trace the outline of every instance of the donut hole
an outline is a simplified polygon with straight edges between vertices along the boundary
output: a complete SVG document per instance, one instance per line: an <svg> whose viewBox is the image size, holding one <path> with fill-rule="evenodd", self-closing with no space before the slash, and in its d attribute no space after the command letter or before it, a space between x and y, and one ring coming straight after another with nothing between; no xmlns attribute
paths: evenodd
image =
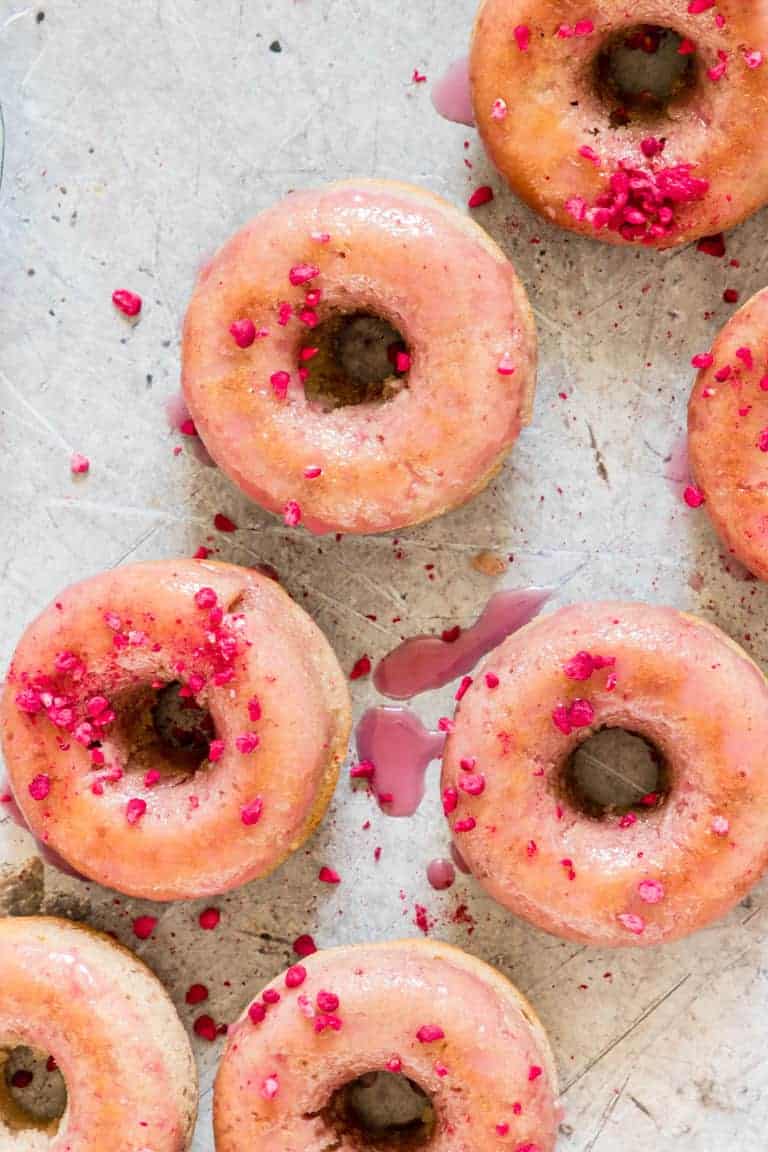
<svg viewBox="0 0 768 1152"><path fill-rule="evenodd" d="M594 60L595 84L599 95L608 108L612 126L620 127L639 119L661 119L690 95L695 85L697 70L695 53L679 54L683 39L674 29L651 25L637 25L614 34L602 45Z"/></svg>
<svg viewBox="0 0 768 1152"><path fill-rule="evenodd" d="M146 774L151 768L160 771L162 778L194 774L206 761L211 740L217 735L211 714L192 697L181 695L182 685L174 681L157 688L147 685L133 689L114 699L116 718L112 739L122 751L122 771Z"/></svg>
<svg viewBox="0 0 768 1152"><path fill-rule="evenodd" d="M663 805L670 789L670 776L668 764L661 750L646 737L622 728L603 728L580 743L569 756L561 776L562 792L571 806L591 819L602 820L632 812L639 816L655 810Z"/></svg>
<svg viewBox="0 0 768 1152"><path fill-rule="evenodd" d="M413 1081L403 1074L384 1071L372 1071L345 1084L334 1093L323 1112L323 1118L342 1146L387 1151L391 1149L417 1149L430 1143L435 1132L436 1120L435 1110L429 1096Z"/></svg>
<svg viewBox="0 0 768 1152"><path fill-rule="evenodd" d="M0 1078L0 1137L5 1127L6 1132L14 1134L31 1130L39 1134L35 1142L23 1143L25 1148L46 1149L55 1137L67 1106L67 1092L64 1078L49 1053L23 1045L0 1048L2 1071Z"/></svg>
<svg viewBox="0 0 768 1152"><path fill-rule="evenodd" d="M306 398L325 410L357 405L382 403L396 395L407 384L407 368L398 368L398 358L408 354L407 346L400 333L388 320L369 312L335 313L319 323L302 342L302 349L318 349L309 360L300 360L307 373L304 388Z"/></svg>

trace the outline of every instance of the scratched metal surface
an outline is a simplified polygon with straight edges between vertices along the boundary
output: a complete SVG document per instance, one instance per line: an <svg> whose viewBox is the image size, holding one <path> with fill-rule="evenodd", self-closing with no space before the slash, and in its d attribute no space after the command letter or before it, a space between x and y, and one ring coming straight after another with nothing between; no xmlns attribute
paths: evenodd
<svg viewBox="0 0 768 1152"><path fill-rule="evenodd" d="M731 309L721 301L726 285L747 296L765 284L765 213L729 236L726 261L687 250L665 255L607 248L556 234L514 200L489 171L473 132L440 121L430 105L429 85L466 44L473 0L431 0L395 6L386 0L135 1L130 5L44 0L45 18L18 0L0 4L0 91L7 131L5 176L0 198L0 523L0 658L5 665L22 626L67 582L126 560L188 554L213 534L212 514L224 510L239 526L232 536L215 535L219 557L246 564L269 561L330 637L346 668L363 652L378 658L404 635L470 621L495 587L555 584L554 604L590 597L636 597L692 609L721 625L765 664L766 591L723 558L704 516L685 509L667 459L683 426L691 353L704 349ZM201 466L187 450L175 459L162 405L178 388L180 322L196 269L234 228L289 189L354 174L413 180L461 204L471 188L490 179L497 199L476 215L511 256L531 295L540 328L541 367L535 417L496 484L469 507L400 538L318 540L285 528L247 503L217 471ZM434 933L498 965L531 997L551 1035L562 1075L565 1116L558 1148L572 1152L764 1149L768 1106L764 1037L768 1008L765 884L724 920L694 938L660 951L606 954L550 939L498 910L464 877L448 893L432 893L425 880L425 863L447 849L432 765L428 796L414 819L388 820L342 780L327 818L309 845L271 878L221 899L222 922L214 936L197 929L197 905L162 908L156 936L138 949L166 982L189 1025L183 990L194 980L209 985L214 1019L230 1021L259 984L286 964L295 935L312 931L320 946L416 934L414 903L428 908ZM78 914L131 943L130 920L150 907L46 871L44 908ZM220 1047L195 1040L203 1094L195 1151L210 1152L210 1086ZM109 304L117 285L139 291L146 302L139 325L130 328ZM20 864L33 850L26 836L5 822L0 828L5 861ZM503 576L492 580L470 564L481 548L514 557ZM450 689L422 697L419 712L431 722L450 707ZM91 457L91 475L74 481L67 466L72 449ZM333 890L315 880L323 862L338 868L343 882ZM356 712L376 698L369 681L353 684ZM429 76L426 85L410 83L414 66Z"/></svg>

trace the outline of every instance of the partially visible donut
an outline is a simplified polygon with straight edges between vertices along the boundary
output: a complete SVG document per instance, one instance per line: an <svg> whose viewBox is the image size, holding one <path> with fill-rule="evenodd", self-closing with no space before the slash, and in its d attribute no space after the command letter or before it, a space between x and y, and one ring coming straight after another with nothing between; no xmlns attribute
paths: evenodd
<svg viewBox="0 0 768 1152"><path fill-rule="evenodd" d="M380 1146L374 1133L365 1141L358 1140L357 1123L345 1093L352 1082L370 1073L402 1074L430 1098L419 1123L399 1135L403 1147L474 1152L503 1148L511 1152L554 1152L558 1118L556 1071L545 1033L526 1000L501 974L479 960L445 944L411 940L333 949L313 955L274 980L230 1029L214 1090L214 1126L217 1152L272 1152L277 1145L285 1152L305 1152L307 1148Z"/></svg>
<svg viewBox="0 0 768 1152"><path fill-rule="evenodd" d="M461 701L443 759L443 801L456 842L467 865L489 894L513 912L554 934L602 947L651 945L683 937L722 915L741 899L768 866L768 683L746 653L714 626L669 608L633 603L581 603L539 618L509 638L486 659ZM660 766L658 791L638 795L629 810L593 812L586 808L571 776L571 756L588 737L606 728L623 728L652 744Z"/></svg>
<svg viewBox="0 0 768 1152"><path fill-rule="evenodd" d="M710 352L695 355L694 361L701 366L688 403L688 460L697 486L691 502L695 505L702 501L714 527L730 551L757 576L768 580L768 289L763 289L736 312L719 333Z"/></svg>
<svg viewBox="0 0 768 1152"><path fill-rule="evenodd" d="M295 193L260 214L223 247L201 274L184 320L182 388L196 427L215 461L243 491L262 506L314 531L382 532L424 521L467 501L488 483L531 415L537 346L529 301L509 261L480 227L442 199L409 185L362 179ZM401 334L404 344L381 384L360 396L340 369L335 332L352 317L384 319Z"/></svg>
<svg viewBox="0 0 768 1152"><path fill-rule="evenodd" d="M12 1049L22 1045L51 1056L66 1081L67 1108L60 1120L38 1126L12 1099L0 1070L0 1147L18 1152L101 1152L111 1148L127 1152L185 1152L190 1147L197 1109L197 1075L188 1039L171 1002L158 980L136 957L100 933L53 917L0 918L0 1065L4 1065Z"/></svg>
<svg viewBox="0 0 768 1152"><path fill-rule="evenodd" d="M270 872L303 842L323 816L346 751L350 725L350 700L343 672L321 631L273 580L255 571L227 564L181 559L136 564L108 571L66 589L25 631L12 658L0 707L4 753L13 793L33 834L85 876L129 894L163 901L219 893ZM200 723L177 749L159 739L156 720L162 690L176 684Z"/></svg>
<svg viewBox="0 0 768 1152"><path fill-rule="evenodd" d="M469 62L476 124L492 160L517 194L551 223L611 243L640 243L663 249L733 227L768 201L768 153L763 145L768 127L768 6L733 0L641 0L630 5L613 0L482 0L476 20ZM615 45L652 38L662 32L678 34L685 67L667 105L629 109L606 81L604 68ZM650 59L638 48L640 60Z"/></svg>

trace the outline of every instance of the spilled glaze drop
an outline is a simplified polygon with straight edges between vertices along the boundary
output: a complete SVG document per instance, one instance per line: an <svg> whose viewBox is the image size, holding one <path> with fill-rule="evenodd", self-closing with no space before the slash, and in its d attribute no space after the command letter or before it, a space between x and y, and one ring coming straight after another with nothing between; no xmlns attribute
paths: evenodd
<svg viewBox="0 0 768 1152"><path fill-rule="evenodd" d="M390 817L405 817L415 813L424 795L424 780L426 769L430 762L442 756L446 733L428 731L414 713L404 708L373 707L365 712L358 723L355 734L358 759L371 761L375 766L373 785L381 810Z"/></svg>
<svg viewBox="0 0 768 1152"><path fill-rule="evenodd" d="M427 868L427 877L430 884L435 890L444 890L451 887L455 880L455 869L453 863L449 860L442 857L431 860Z"/></svg>
<svg viewBox="0 0 768 1152"><path fill-rule="evenodd" d="M674 485L687 484L690 479L687 435L683 433L676 438L664 463L663 476Z"/></svg>
<svg viewBox="0 0 768 1152"><path fill-rule="evenodd" d="M440 116L452 122L474 127L475 121L472 107L469 74L469 61L466 56L452 63L433 87L431 96L433 105Z"/></svg>
<svg viewBox="0 0 768 1152"><path fill-rule="evenodd" d="M494 594L475 623L450 643L436 636L417 636L406 640L381 660L374 671L374 685L384 695L397 700L408 699L423 692L436 689L469 672L482 657L494 649L506 638L535 617L552 594L550 589L530 588L502 591Z"/></svg>

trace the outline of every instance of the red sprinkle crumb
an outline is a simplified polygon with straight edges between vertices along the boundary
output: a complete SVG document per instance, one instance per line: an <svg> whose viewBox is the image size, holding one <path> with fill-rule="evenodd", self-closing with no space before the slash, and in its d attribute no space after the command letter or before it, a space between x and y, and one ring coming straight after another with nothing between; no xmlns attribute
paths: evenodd
<svg viewBox="0 0 768 1152"><path fill-rule="evenodd" d="M217 1028L213 1019L208 1015L202 1015L194 1021L193 1028L196 1035L205 1040L211 1042L215 1041L217 1034Z"/></svg>
<svg viewBox="0 0 768 1152"><path fill-rule="evenodd" d="M126 806L126 818L128 823L132 825L137 824L146 813L147 806L146 801L140 798L130 798Z"/></svg>
<svg viewBox="0 0 768 1152"><path fill-rule="evenodd" d="M320 274L320 270L317 266L309 264L299 264L291 268L289 272L289 277L290 283L294 286L299 286L310 281L315 278Z"/></svg>
<svg viewBox="0 0 768 1152"><path fill-rule="evenodd" d="M455 832L459 833L468 832L474 830L477 822L474 817L470 816L457 821L456 821L453 827Z"/></svg>
<svg viewBox="0 0 768 1152"><path fill-rule="evenodd" d="M133 317L138 315L142 308L142 298L137 294L125 289L117 289L112 294L112 301L114 306L125 315L129 317Z"/></svg>
<svg viewBox="0 0 768 1152"><path fill-rule="evenodd" d="M304 934L297 937L293 944L293 952L301 958L305 958L313 954L317 951L317 947L312 936L308 934Z"/></svg>
<svg viewBox="0 0 768 1152"><path fill-rule="evenodd" d="M477 188L471 195L468 201L468 206L471 210L491 202L494 198L494 194L491 186L485 185Z"/></svg>
<svg viewBox="0 0 768 1152"><path fill-rule="evenodd" d="M692 485L688 485L683 492L683 498L686 505L693 509L699 508L705 502L705 498L699 487Z"/></svg>
<svg viewBox="0 0 768 1152"><path fill-rule="evenodd" d="M316 999L316 1003L319 1010L324 1013L332 1013L336 1012L339 1006L339 997L334 993L322 990L317 993Z"/></svg>
<svg viewBox="0 0 768 1152"><path fill-rule="evenodd" d="M524 52L528 50L530 43L530 38L531 34L530 29L527 25L517 25L514 30L514 35L517 46L520 51Z"/></svg>
<svg viewBox="0 0 768 1152"><path fill-rule="evenodd" d="M720 233L715 235L703 237L698 241L697 246L698 251L716 258L724 257L726 253L726 248L724 236Z"/></svg>
<svg viewBox="0 0 768 1152"><path fill-rule="evenodd" d="M530 1065L528 1073L528 1079L530 1083L538 1079L543 1073L543 1069L539 1066L535 1065Z"/></svg>
<svg viewBox="0 0 768 1152"><path fill-rule="evenodd" d="M267 1010L265 1005L259 1001L255 1001L249 1006L248 1013L250 1019L253 1024L260 1024L265 1019Z"/></svg>
<svg viewBox="0 0 768 1152"><path fill-rule="evenodd" d="M198 921L200 928L204 930L214 930L219 924L221 916L220 912L217 908L209 907L201 912L199 916Z"/></svg>
<svg viewBox="0 0 768 1152"><path fill-rule="evenodd" d="M185 995L185 1000L188 1005L195 1005L201 1003L208 999L209 993L207 987L199 983L189 985Z"/></svg>
<svg viewBox="0 0 768 1152"><path fill-rule="evenodd" d="M262 798L258 796L241 808L241 820L244 825L249 826L255 825L261 818L263 811L263 802Z"/></svg>
<svg viewBox="0 0 768 1152"><path fill-rule="evenodd" d="M321 882L335 885L336 884L340 883L341 877L336 871L327 866L323 866L319 869L318 878Z"/></svg>
<svg viewBox="0 0 768 1152"><path fill-rule="evenodd" d="M286 971L285 978L285 984L287 988L296 988L303 984L307 975L306 968L302 965L298 964L291 967Z"/></svg>
<svg viewBox="0 0 768 1152"><path fill-rule="evenodd" d="M283 520L287 527L294 527L298 526L302 518L302 513L301 508L297 501L293 500L288 500L285 505L283 512Z"/></svg>
<svg viewBox="0 0 768 1152"><path fill-rule="evenodd" d="M461 701L473 682L473 678L467 675L463 677L455 694L455 701Z"/></svg>
<svg viewBox="0 0 768 1152"><path fill-rule="evenodd" d="M734 304L738 302L740 295L739 291L728 287L723 294L723 299L726 303L730 303Z"/></svg>
<svg viewBox="0 0 768 1152"><path fill-rule="evenodd" d="M499 684L499 677L494 673L486 673L484 678L486 685L489 690L493 690L497 688Z"/></svg>
<svg viewBox="0 0 768 1152"><path fill-rule="evenodd" d="M33 778L28 787L29 794L34 799L39 801L44 799L49 795L51 787L50 777L44 773L40 773Z"/></svg>
<svg viewBox="0 0 768 1152"><path fill-rule="evenodd" d="M350 767L350 779L360 779L371 780L375 775L375 765L369 760L364 760Z"/></svg>
<svg viewBox="0 0 768 1152"><path fill-rule="evenodd" d="M248 318L245 318L234 321L230 326L229 331L233 339L239 348L245 349L251 346L254 342L256 338L256 329L252 320Z"/></svg>
<svg viewBox="0 0 768 1152"><path fill-rule="evenodd" d="M356 680L368 676L371 670L371 659L366 655L362 655L355 663L349 675L349 680Z"/></svg>
<svg viewBox="0 0 768 1152"><path fill-rule="evenodd" d="M236 524L228 517L220 512L214 515L214 527L221 532L231 533L237 530Z"/></svg>
<svg viewBox="0 0 768 1152"><path fill-rule="evenodd" d="M642 917L631 913L623 913L618 915L617 919L630 933L637 935L642 935L645 929L645 922Z"/></svg>
<svg viewBox="0 0 768 1152"><path fill-rule="evenodd" d="M443 792L442 797L443 813L447 816L456 810L458 803L458 793L456 789L452 787L446 787Z"/></svg>
<svg viewBox="0 0 768 1152"><path fill-rule="evenodd" d="M430 1024L425 1024L420 1027L416 1034L417 1040L421 1043L431 1043L443 1039L445 1034L442 1028L436 1025Z"/></svg>
<svg viewBox="0 0 768 1152"><path fill-rule="evenodd" d="M157 918L148 915L138 917L133 920L132 927L133 932L136 937L141 940L146 940L151 936L157 924Z"/></svg>
<svg viewBox="0 0 768 1152"><path fill-rule="evenodd" d="M396 1074L400 1072L402 1068L402 1062L399 1056L393 1055L386 1061L386 1069L391 1072Z"/></svg>
<svg viewBox="0 0 768 1152"><path fill-rule="evenodd" d="M426 82L427 78L426 74L421 74L416 67L413 71L411 79L414 84L420 84Z"/></svg>
<svg viewBox="0 0 768 1152"><path fill-rule="evenodd" d="M90 462L89 458L78 452L74 452L70 459L70 469L71 473L76 475L87 474L90 469Z"/></svg>

